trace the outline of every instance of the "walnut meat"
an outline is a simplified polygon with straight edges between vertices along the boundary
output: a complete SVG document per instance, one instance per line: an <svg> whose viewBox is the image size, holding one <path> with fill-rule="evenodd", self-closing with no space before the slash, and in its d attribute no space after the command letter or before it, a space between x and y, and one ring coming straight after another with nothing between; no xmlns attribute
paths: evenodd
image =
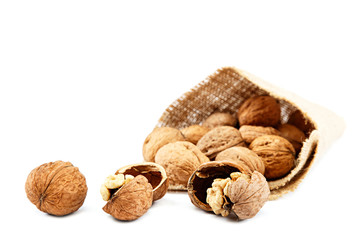
<svg viewBox="0 0 360 240"><path fill-rule="evenodd" d="M146 138L143 145L143 156L145 161L150 162L154 162L156 153L160 148L168 143L179 141L184 141L185 139L180 130L174 128L168 127L158 127L160 128L155 128Z"/></svg>
<svg viewBox="0 0 360 240"><path fill-rule="evenodd" d="M272 127L253 126L249 125L242 125L239 130L244 140L247 144L249 144L256 138L265 135L280 135L280 132L276 129Z"/></svg>
<svg viewBox="0 0 360 240"><path fill-rule="evenodd" d="M198 141L197 146L203 153L211 159L214 159L218 153L228 148L235 146L245 146L243 139L238 129L228 126L220 126L215 128L214 128L207 133Z"/></svg>
<svg viewBox="0 0 360 240"><path fill-rule="evenodd" d="M177 141L179 142L170 143L160 148L155 157L155 162L163 166L168 174L169 180L169 190L186 190L188 180L190 176L196 169L199 165L205 162L208 162L209 160L195 145L189 142L183 141Z"/></svg>
<svg viewBox="0 0 360 240"><path fill-rule="evenodd" d="M264 176L256 171L251 174L246 174L242 172L242 168L230 161L216 161L214 162L204 163L193 173L188 182L188 193L192 203L196 206L206 211L212 211L216 214L220 214L223 216L228 216L232 211L240 219L248 219L255 216L263 206L268 199L270 192L269 187Z"/></svg>
<svg viewBox="0 0 360 240"><path fill-rule="evenodd" d="M73 166L70 162L56 161L43 164L31 171L26 180L25 189L28 199L40 210L47 213L60 216L69 214L78 210L83 205L87 192L86 180L83 174L81 174L78 168Z"/></svg>
<svg viewBox="0 0 360 240"><path fill-rule="evenodd" d="M188 141L196 145L199 139L209 131L210 129L206 127L199 125L192 125L181 130L181 132L184 136L186 141Z"/></svg>
<svg viewBox="0 0 360 240"><path fill-rule="evenodd" d="M278 129L280 131L280 135L288 140L293 146L296 151L297 152L299 152L301 150L303 142L305 141L306 137L304 133L299 129L293 125L289 124L283 124L279 126Z"/></svg>
<svg viewBox="0 0 360 240"><path fill-rule="evenodd" d="M276 126L280 121L280 106L276 99L270 96L255 96L250 98L249 98L243 102L239 109L237 114L240 126L244 125L267 126Z"/></svg>
<svg viewBox="0 0 360 240"><path fill-rule="evenodd" d="M156 163L150 162L143 162L141 163L133 164L125 166L121 168L116 171L115 175L125 175L125 176L129 175L133 176L142 175L147 178L148 182L152 185L153 191L153 200L155 201L161 199L166 193L168 189L169 185L169 179L164 168L160 165Z"/></svg>
<svg viewBox="0 0 360 240"><path fill-rule="evenodd" d="M295 164L295 150L290 142L284 138L279 136L273 135L265 135L255 139L250 145L249 148L257 154L263 161L265 165L265 174L264 174L267 179L276 179L284 176L289 173Z"/></svg>
<svg viewBox="0 0 360 240"><path fill-rule="evenodd" d="M226 160L233 161L240 165L242 165L245 171L244 173L246 173L250 174L255 171L257 171L264 175L265 171L265 166L262 160L256 153L251 150L247 149L249 148L238 146L240 147L232 147L225 150L221 152L216 156L215 161L221 161Z"/></svg>
<svg viewBox="0 0 360 240"><path fill-rule="evenodd" d="M210 129L220 126L230 126L235 127L237 124L237 118L229 113L223 112L216 112L212 114L203 121L202 126L206 127Z"/></svg>
<svg viewBox="0 0 360 240"><path fill-rule="evenodd" d="M119 188L112 189L108 189L110 196L106 204L103 208L104 211L119 220L123 220L127 221L131 220L135 220L145 214L152 205L153 199L153 195L152 186L144 176L139 175L132 179L127 182L122 183ZM102 186L100 191L104 200L104 193L108 180L107 178Z"/></svg>

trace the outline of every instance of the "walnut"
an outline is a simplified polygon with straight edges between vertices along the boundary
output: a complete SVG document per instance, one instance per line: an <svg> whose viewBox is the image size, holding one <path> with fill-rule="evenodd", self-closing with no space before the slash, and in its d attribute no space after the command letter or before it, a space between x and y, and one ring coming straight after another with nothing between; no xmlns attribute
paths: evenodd
<svg viewBox="0 0 360 240"><path fill-rule="evenodd" d="M280 131L280 135L288 140L293 146L296 151L297 152L299 152L301 150L303 142L305 141L306 137L304 133L299 129L293 125L289 124L283 124L279 126L278 129Z"/></svg>
<svg viewBox="0 0 360 240"><path fill-rule="evenodd" d="M70 162L65 162L58 160L60 161L51 162L43 164L31 171L26 180L25 189L28 199L40 210L47 213L60 216L69 214L78 210L83 205L87 192L86 178L80 172L78 168L73 166Z"/></svg>
<svg viewBox="0 0 360 240"><path fill-rule="evenodd" d="M276 126L280 121L280 106L276 99L270 96L255 96L250 98L249 98L243 102L239 109L237 114L240 126L245 125L268 126Z"/></svg>
<svg viewBox="0 0 360 240"><path fill-rule="evenodd" d="M168 143L173 142L180 141L184 141L185 139L180 130L174 128L168 127L158 127L160 128L155 128L146 138L143 145L143 156L145 161L150 162L154 162L155 157L156 153L160 148Z"/></svg>
<svg viewBox="0 0 360 240"><path fill-rule="evenodd" d="M151 206L153 201L153 190L151 185L148 181L147 178L141 175L139 175L128 181L123 182L119 188L112 189L108 189L109 194L110 196L106 204L103 208L104 211L119 220L133 220L137 219L147 212ZM100 191L104 200L105 199L103 194L107 185L107 178L102 186Z"/></svg>
<svg viewBox="0 0 360 240"><path fill-rule="evenodd" d="M269 187L264 176L260 173L256 171L251 174L246 174L242 172L242 168L238 165L231 161L215 161L200 165L198 169L193 173L189 180L188 187L188 193L192 203L196 206L206 211L212 211L216 214L220 214L223 216L227 216L232 212L236 215L238 219L248 219L255 216L263 206L268 199L270 192Z"/></svg>
<svg viewBox="0 0 360 240"><path fill-rule="evenodd" d="M285 176L295 165L295 150L290 142L284 138L279 136L273 135L265 135L255 139L250 145L249 148L255 152L263 161L265 165L265 172L264 176L268 179L276 179Z"/></svg>
<svg viewBox="0 0 360 240"><path fill-rule="evenodd" d="M220 126L215 128L214 128L207 133L198 141L197 146L203 153L211 159L214 159L218 153L228 148L235 146L245 146L243 139L238 129L228 126Z"/></svg>
<svg viewBox="0 0 360 240"><path fill-rule="evenodd" d="M257 171L264 175L265 171L265 166L262 160L256 153L249 149L245 147L237 146L239 147L232 147L225 150L221 152L216 156L215 161L221 161L225 160L234 161L238 164L243 166L244 170L244 173L249 173L249 174L255 171Z"/></svg>
<svg viewBox="0 0 360 240"><path fill-rule="evenodd" d="M220 126L230 126L235 127L237 124L237 118L230 114L231 113L221 112L216 112L212 114L203 121L202 126L206 127L211 129Z"/></svg>
<svg viewBox="0 0 360 240"><path fill-rule="evenodd" d="M155 162L163 166L168 174L169 180L169 190L186 190L188 180L190 176L196 169L199 165L205 162L208 162L209 160L195 145L189 142L185 141L177 141L179 142L170 143L160 148L155 157Z"/></svg>
<svg viewBox="0 0 360 240"><path fill-rule="evenodd" d="M263 135L280 135L280 132L276 129L272 127L253 126L249 125L244 125L239 128L240 132L244 140L247 144L249 144L256 138Z"/></svg>
<svg viewBox="0 0 360 240"><path fill-rule="evenodd" d="M291 114L287 123L293 125L305 133L309 133L314 128L312 124L300 110L297 110Z"/></svg>
<svg viewBox="0 0 360 240"><path fill-rule="evenodd" d="M199 139L209 131L210 129L206 127L199 125L192 125L181 130L181 132L184 136L186 141L188 141L196 145Z"/></svg>
<svg viewBox="0 0 360 240"><path fill-rule="evenodd" d="M161 199L166 193L168 189L169 185L169 179L164 168L160 165L156 163L150 162L143 162L141 163L133 164L125 166L121 168L116 171L115 175L131 175L133 176L142 175L147 178L148 182L152 185L153 191L153 200L155 201Z"/></svg>

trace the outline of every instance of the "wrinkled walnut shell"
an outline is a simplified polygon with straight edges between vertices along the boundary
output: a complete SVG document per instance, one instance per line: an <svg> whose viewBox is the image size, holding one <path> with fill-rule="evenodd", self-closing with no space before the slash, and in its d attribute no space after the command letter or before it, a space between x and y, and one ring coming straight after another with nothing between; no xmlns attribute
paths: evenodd
<svg viewBox="0 0 360 240"><path fill-rule="evenodd" d="M228 148L235 146L245 146L243 139L239 130L233 127L227 126L221 126L214 128L207 133L198 141L197 146L203 153L211 159L214 159L218 153Z"/></svg>
<svg viewBox="0 0 360 240"><path fill-rule="evenodd" d="M123 186L112 195L110 199L103 208L104 211L119 220L133 220L137 219L146 213L151 206L153 201L153 193L151 184L148 181L143 175L138 175L132 180L128 183Z"/></svg>
<svg viewBox="0 0 360 240"><path fill-rule="evenodd" d="M247 144L249 144L256 138L265 135L280 135L280 132L276 129L272 127L253 126L249 125L242 125L239 130L244 140Z"/></svg>
<svg viewBox="0 0 360 240"><path fill-rule="evenodd" d="M253 151L263 160L265 167L265 172L264 176L268 179L276 179L284 176L289 173L295 164L295 156L296 152L292 145L289 141L282 137L273 135L265 135L255 139L250 145L249 148Z"/></svg>
<svg viewBox="0 0 360 240"><path fill-rule="evenodd" d="M155 157L155 162L160 165L164 167L168 176L169 180L169 190L186 190L188 180L190 176L196 169L199 165L205 162L208 162L209 160L195 145L189 142L183 141L177 141L179 142L170 143L160 148Z"/></svg>
<svg viewBox="0 0 360 240"><path fill-rule="evenodd" d="M206 127L199 125L192 125L181 130L181 132L184 136L186 141L188 141L196 145L200 138L207 133L210 129Z"/></svg>
<svg viewBox="0 0 360 240"><path fill-rule="evenodd" d="M174 128L168 127L158 127L160 128L155 128L146 138L144 142L142 152L143 150L143 156L145 161L150 162L154 162L155 160L155 156L158 150L163 146L169 143L179 141L184 141L185 139L180 130Z"/></svg>
<svg viewBox="0 0 360 240"><path fill-rule="evenodd" d="M280 121L280 106L277 100L270 96L257 96L246 99L242 104L239 109L237 114L240 126L244 125L267 126L276 126Z"/></svg>
<svg viewBox="0 0 360 240"><path fill-rule="evenodd" d="M279 126L278 129L280 132L280 136L281 136L288 140L293 146L296 151L297 152L299 152L301 150L304 140L305 142L306 137L304 133L299 129L293 125L289 124L283 124Z"/></svg>
<svg viewBox="0 0 360 240"><path fill-rule="evenodd" d="M148 182L152 185L153 191L153 201L160 199L165 195L168 189L169 185L169 180L166 173L165 169L160 165L156 163L150 162L144 162L140 163L128 165L121 168L116 171L115 175L119 174L130 175L135 176L142 175L147 178Z"/></svg>
<svg viewBox="0 0 360 240"><path fill-rule="evenodd" d="M247 219L256 215L268 199L270 192L268 185L264 176L256 171L251 174L251 178L250 182L244 181L242 178L229 185L229 192L230 200L232 204L231 209L239 219ZM210 188L215 178L226 178L230 177L230 174L234 172L239 172L243 173L242 167L231 161L215 161L202 164L191 176L188 183L188 194L192 203L197 207L206 211L213 211L209 204L206 201L207 193L207 189Z"/></svg>
<svg viewBox="0 0 360 240"><path fill-rule="evenodd" d="M47 213L60 216L69 214L78 210L83 205L87 192L86 178L80 172L78 168L73 166L70 162L56 161L43 164L31 171L26 180L25 189L28 199L40 210Z"/></svg>
<svg viewBox="0 0 360 240"><path fill-rule="evenodd" d="M203 121L202 126L206 127L210 129L220 126L230 126L235 127L237 124L237 118L230 114L231 113L220 112L216 112L212 114Z"/></svg>
<svg viewBox="0 0 360 240"><path fill-rule="evenodd" d="M221 152L216 156L215 161L224 161L222 160L234 161L238 164L243 166L243 168L247 171L244 173L251 173L255 171L257 171L264 175L265 171L265 166L262 160L256 153L249 149L248 148L239 146L240 147L232 147L225 150Z"/></svg>

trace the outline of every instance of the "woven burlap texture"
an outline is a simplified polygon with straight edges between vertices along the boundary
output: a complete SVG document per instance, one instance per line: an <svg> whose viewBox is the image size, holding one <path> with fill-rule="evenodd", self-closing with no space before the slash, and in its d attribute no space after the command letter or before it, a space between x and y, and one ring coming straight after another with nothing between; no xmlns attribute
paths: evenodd
<svg viewBox="0 0 360 240"><path fill-rule="evenodd" d="M287 175L280 179L268 182L271 190L270 200L274 200L286 193L295 190L298 185L305 176L315 160L319 159L334 140L340 137L345 127L343 119L329 110L325 108L310 102L290 92L273 85L245 71L232 67L226 67L218 70L172 103L164 112L157 124L157 127L167 126L180 129L195 124L201 124L208 116L217 111L222 112L228 112L235 115L238 109L244 100L250 97L258 95L269 95L274 97L279 100L281 108L281 123L286 123L292 113L299 109L313 127L306 133L307 138L296 160L295 168Z"/></svg>

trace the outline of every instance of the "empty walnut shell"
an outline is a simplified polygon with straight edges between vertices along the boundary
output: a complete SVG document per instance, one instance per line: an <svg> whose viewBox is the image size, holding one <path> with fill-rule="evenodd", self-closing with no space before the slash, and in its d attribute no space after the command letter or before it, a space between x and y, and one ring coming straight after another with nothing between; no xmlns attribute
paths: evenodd
<svg viewBox="0 0 360 240"><path fill-rule="evenodd" d="M265 135L280 135L280 132L276 129L272 127L253 126L249 125L242 125L239 130L244 140L247 144L249 144L256 138Z"/></svg>
<svg viewBox="0 0 360 240"><path fill-rule="evenodd" d="M237 118L229 113L223 112L216 112L212 114L203 121L202 126L206 127L211 129L220 126L230 126L235 127L237 124Z"/></svg>
<svg viewBox="0 0 360 240"><path fill-rule="evenodd" d="M294 166L295 162L295 156L296 152L292 145L289 141L282 137L273 135L265 135L257 138L250 144L249 149L253 150L263 161L265 165L265 174L264 174L267 179L276 179L284 176L289 173Z"/></svg>
<svg viewBox="0 0 360 240"><path fill-rule="evenodd" d="M231 203L232 203L230 207L239 219L247 219L256 215L268 199L270 192L268 185L264 176L256 171L251 174L251 178L250 182L239 180L236 181L229 186L229 195ZM197 207L206 211L213 211L209 204L206 201L207 193L207 189L211 187L214 179L221 178L226 178L230 177L230 174L234 172L239 172L243 173L242 167L231 161L215 161L201 164L198 169L191 176L188 183L188 194L192 203Z"/></svg>
<svg viewBox="0 0 360 240"><path fill-rule="evenodd" d="M200 138L207 133L210 129L206 127L199 125L192 125L181 130L181 132L184 136L186 141L188 141L196 145Z"/></svg>
<svg viewBox="0 0 360 240"><path fill-rule="evenodd" d="M214 128L207 133L198 141L197 146L203 153L211 159L214 159L218 153L228 148L235 146L245 146L243 139L239 130L233 127L227 126L221 126Z"/></svg>
<svg viewBox="0 0 360 240"><path fill-rule="evenodd" d="M262 160L256 153L249 149L248 148L239 146L240 147L232 147L225 150L221 152L216 156L215 161L224 161L222 160L234 161L238 164L243 166L244 170L246 170L245 173L249 173L249 174L255 171L257 171L264 175L265 171L265 166Z"/></svg>
<svg viewBox="0 0 360 240"><path fill-rule="evenodd" d="M155 156L157 152L160 148L168 143L179 141L184 141L185 139L180 130L174 128L168 127L158 127L160 128L155 128L146 138L143 145L143 156L145 161L150 162L154 162L155 160Z"/></svg>
<svg viewBox="0 0 360 240"><path fill-rule="evenodd" d="M239 109L237 114L240 126L245 125L268 126L276 126L280 121L280 106L276 99L270 96L257 96L246 99L242 104Z"/></svg>
<svg viewBox="0 0 360 240"><path fill-rule="evenodd" d="M183 141L177 141L179 142L170 143L160 148L155 157L155 162L160 165L164 167L168 176L169 180L169 190L186 190L188 180L190 176L196 169L199 165L205 162L208 162L209 160L195 145L189 142Z"/></svg>
<svg viewBox="0 0 360 240"><path fill-rule="evenodd" d="M111 215L115 218L121 220L133 220L137 219L146 213L151 206L153 201L153 193L151 184L148 182L147 178L142 175L138 175L128 183L124 185L114 193L106 204L103 208L105 212Z"/></svg>
<svg viewBox="0 0 360 240"><path fill-rule="evenodd" d="M25 189L28 199L40 210L47 213L60 216L69 214L78 210L83 205L87 192L86 180L83 174L81 174L78 168L73 166L70 162L56 161L43 164L31 171L26 180Z"/></svg>
<svg viewBox="0 0 360 240"><path fill-rule="evenodd" d="M166 193L168 189L169 185L169 180L166 173L165 169L160 165L156 163L150 162L144 162L140 163L128 165L121 168L116 171L115 175L119 174L130 175L134 176L142 175L147 178L148 181L151 185L153 189L153 200L155 201L162 198Z"/></svg>

